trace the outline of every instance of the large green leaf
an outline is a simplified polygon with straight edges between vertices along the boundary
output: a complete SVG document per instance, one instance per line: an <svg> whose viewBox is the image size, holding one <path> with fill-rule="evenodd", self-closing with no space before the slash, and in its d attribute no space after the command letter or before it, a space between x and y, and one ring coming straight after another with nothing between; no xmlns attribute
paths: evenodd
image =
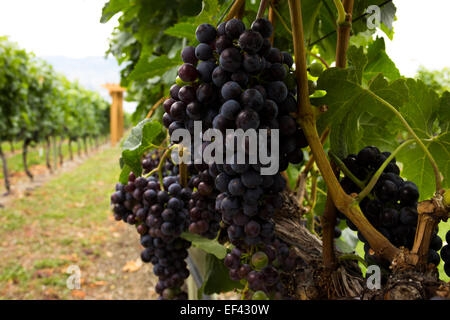
<svg viewBox="0 0 450 320"><path fill-rule="evenodd" d="M386 128L379 125L383 122L378 122L376 127L371 125L370 117L380 119L387 125L394 115L376 98L380 97L391 103L395 106L399 106L407 100L408 96L408 91L404 80L399 80L389 83L380 75L373 79L369 87L364 87L357 82L359 78L354 70L345 69L331 68L324 72L318 82L318 89L327 91L327 95L322 98L313 99L313 105L327 105L329 109L326 113L321 116L318 121L318 126L321 131L326 127L330 126L332 133L330 140L330 144L331 150L339 156L344 157L348 154L356 152L367 144L367 139L378 139L384 136ZM365 122L367 127L363 126Z"/></svg>
<svg viewBox="0 0 450 320"><path fill-rule="evenodd" d="M142 173L141 158L145 152L154 148L154 146L159 146L165 137L165 131L159 122L146 119L133 128L129 137L124 142L122 150L122 161L124 165L122 172L126 170L129 174L130 169L138 176Z"/></svg>
<svg viewBox="0 0 450 320"><path fill-rule="evenodd" d="M378 38L368 46L367 54L368 62L365 68L364 73L364 78L368 81L373 78L376 74L381 72L387 79L392 80L396 80L401 77L400 73L394 63L385 52L385 43L383 38Z"/></svg>
<svg viewBox="0 0 450 320"><path fill-rule="evenodd" d="M449 187L450 163L450 133L448 132L450 108L450 100L446 93L440 100L436 93L419 80L408 79L406 83L409 89L409 101L399 109L417 135L424 141L424 143L433 156L444 178L444 183L443 187ZM399 153L398 159L403 163L403 168L402 175L414 182L418 185L421 195L421 199L427 199L435 192L435 181L431 164L422 149L418 145L414 145Z"/></svg>
<svg viewBox="0 0 450 320"><path fill-rule="evenodd" d="M225 266L223 260L218 259L215 255L209 254L206 257L206 270L207 270L203 284L201 288L199 288L199 297L204 293L209 295L216 293L221 293L243 288L243 286L240 282L232 281L229 277L229 270Z"/></svg>
<svg viewBox="0 0 450 320"><path fill-rule="evenodd" d="M191 242L193 246L203 250L204 251L215 256L219 259L223 259L227 253L226 248L222 245L216 240L212 240L193 233L184 232L181 236L184 239Z"/></svg>
<svg viewBox="0 0 450 320"><path fill-rule="evenodd" d="M189 41L194 42L196 41L195 30L196 32L196 27L193 23L181 22L165 30L165 34L176 37L181 38L185 38Z"/></svg>
<svg viewBox="0 0 450 320"><path fill-rule="evenodd" d="M148 79L158 76L162 76L166 72L175 67L181 63L178 56L172 59L169 58L165 55L157 57L150 58L149 56L145 55L140 58L135 68L129 76L129 80Z"/></svg>
<svg viewBox="0 0 450 320"><path fill-rule="evenodd" d="M130 1L128 0L111 0L105 4L102 11L102 16L100 21L101 23L105 23L109 21L114 15L126 8L130 5Z"/></svg>

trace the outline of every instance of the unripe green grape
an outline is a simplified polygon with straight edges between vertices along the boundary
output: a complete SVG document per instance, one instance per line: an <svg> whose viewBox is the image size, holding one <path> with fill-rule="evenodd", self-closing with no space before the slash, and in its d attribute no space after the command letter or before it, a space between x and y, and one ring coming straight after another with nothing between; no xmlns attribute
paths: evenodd
<svg viewBox="0 0 450 320"><path fill-rule="evenodd" d="M309 66L309 71L311 75L311 76L318 77L322 74L323 70L323 65L320 63L315 62Z"/></svg>
<svg viewBox="0 0 450 320"><path fill-rule="evenodd" d="M296 89L297 85L295 77L293 74L288 73L284 80L284 82L287 88L292 91L292 90Z"/></svg>
<svg viewBox="0 0 450 320"><path fill-rule="evenodd" d="M251 262L254 267L260 269L261 269L267 266L268 262L268 257L265 252L259 251L252 255L252 257Z"/></svg>
<svg viewBox="0 0 450 320"><path fill-rule="evenodd" d="M445 206L450 206L450 189L447 189L444 193L443 198L443 202Z"/></svg>
<svg viewBox="0 0 450 320"><path fill-rule="evenodd" d="M265 292L260 290L258 291L257 291L253 294L252 299L253 300L269 300L269 299L265 293Z"/></svg>
<svg viewBox="0 0 450 320"><path fill-rule="evenodd" d="M189 84L190 83L184 82L178 75L176 79L176 84L181 87L182 87Z"/></svg>

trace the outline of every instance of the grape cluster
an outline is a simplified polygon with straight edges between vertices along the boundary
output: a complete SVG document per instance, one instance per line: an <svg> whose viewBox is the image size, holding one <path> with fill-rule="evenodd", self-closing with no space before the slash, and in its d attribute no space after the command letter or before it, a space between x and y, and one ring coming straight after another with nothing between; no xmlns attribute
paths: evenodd
<svg viewBox="0 0 450 320"><path fill-rule="evenodd" d="M194 134L194 121L201 121L203 132L213 127L224 134L224 149L246 150L245 163L237 163L237 154L224 156L222 163L196 164L189 185L194 191L189 202L190 223L189 231L213 239L221 228L235 248L235 252L242 252L242 256L236 256L235 261L243 261L249 252L279 247L288 248L274 237L274 225L271 219L282 203L280 193L286 188L286 182L280 173L288 168L289 163L298 164L303 161L302 149L308 145L303 132L293 117L297 109L297 85L292 71L293 59L291 55L271 46L269 39L273 31L271 23L265 19L257 19L248 30L240 19L232 19L220 24L217 29L206 23L197 27L196 36L199 43L196 47L190 46L183 49L181 56L184 63L179 69L176 83L170 88L170 98L164 102L163 122L171 135L176 129L183 128ZM261 175L261 162L258 157L256 164L250 164L248 139L239 146L234 136L227 134L226 129L258 130L266 129L268 133L267 148L270 152L272 130L278 130L283 143L275 142L280 145L278 154L279 170L275 175ZM237 268L230 268L231 279L245 279L247 275L238 276ZM264 293L271 294L271 278L268 277ZM261 285L250 285L251 290L258 291ZM281 257L275 261L280 264L285 262ZM267 266L271 271L275 266ZM208 146L206 141L202 149ZM270 253L271 261L275 259Z"/></svg>
<svg viewBox="0 0 450 320"><path fill-rule="evenodd" d="M116 192L112 194L111 199L115 218L136 226L136 230L141 236L141 245L145 248L140 255L143 262L151 262L154 266L153 270L155 275L160 278L155 288L161 299L187 299L187 294L181 290L185 280L189 275L185 259L188 255L187 250L190 246L190 242L180 238L181 233L186 230L189 224L188 202L191 197L192 191L188 188L182 188L179 183L178 168L167 160L163 173L163 185L161 186L157 174L147 177L137 177L131 172L129 176L127 185L116 184ZM141 163L146 171L152 171L159 161L157 152L147 155Z"/></svg>
<svg viewBox="0 0 450 320"><path fill-rule="evenodd" d="M360 206L363 213L370 223L394 245L398 247L402 246L411 249L414 242L418 218L417 205L419 197L419 191L416 185L410 181L405 181L399 176L400 170L394 157L382 173L370 195L361 201ZM391 154L387 152L381 152L375 146L369 146L362 149L357 155L350 154L343 161L347 168L361 181L369 181L372 176ZM437 252L442 247L442 241L436 230L431 240L428 261L436 266L440 263L440 258ZM340 183L347 194L358 193L362 190L348 177L344 177ZM364 243L366 259L381 262L374 254L364 236L358 230L358 239ZM347 218L347 225L352 231L357 231L356 226ZM341 212L340 217L345 218Z"/></svg>
<svg viewBox="0 0 450 320"><path fill-rule="evenodd" d="M209 165L202 164L195 166L198 173L193 175L187 185L194 190L189 201L189 210L190 220L189 231L193 233L199 234L210 239L214 239L221 228L220 224L221 218L220 214L216 211L215 204L217 193L214 188L214 181L211 175Z"/></svg>
<svg viewBox="0 0 450 320"><path fill-rule="evenodd" d="M450 232L449 230L446 234L446 240L447 244L441 248L440 255L444 263L444 270L446 274L450 277Z"/></svg>
<svg viewBox="0 0 450 320"><path fill-rule="evenodd" d="M304 262L296 254L293 248L290 249L286 244L278 239L275 239L270 245L266 245L263 250L252 252L245 252L235 246L226 256L224 262L226 266L231 271L229 272L231 280L238 281L244 279L248 282L248 286L251 291L247 292L247 299L259 300L271 298L272 299L285 299L287 295L286 289L282 283L281 278L281 272L290 272L294 270L296 266Z"/></svg>

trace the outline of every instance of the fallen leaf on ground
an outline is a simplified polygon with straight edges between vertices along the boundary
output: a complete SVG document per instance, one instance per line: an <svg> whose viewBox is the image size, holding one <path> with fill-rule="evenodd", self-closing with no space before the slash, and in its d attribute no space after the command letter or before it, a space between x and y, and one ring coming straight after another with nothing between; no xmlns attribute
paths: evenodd
<svg viewBox="0 0 450 320"><path fill-rule="evenodd" d="M78 299L84 299L86 295L87 294L83 291L79 290L72 290L71 293L72 297Z"/></svg>
<svg viewBox="0 0 450 320"><path fill-rule="evenodd" d="M124 272L135 272L141 268L143 264L141 259L139 257L139 259L128 261L125 265L122 270Z"/></svg>

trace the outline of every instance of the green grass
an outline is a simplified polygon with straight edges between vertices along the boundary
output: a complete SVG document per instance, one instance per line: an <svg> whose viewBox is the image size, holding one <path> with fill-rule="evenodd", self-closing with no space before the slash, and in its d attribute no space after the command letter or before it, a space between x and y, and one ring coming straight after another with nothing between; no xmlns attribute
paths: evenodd
<svg viewBox="0 0 450 320"><path fill-rule="evenodd" d="M56 268L64 265L68 263L68 261L66 260L58 259L46 258L44 259L35 261L34 263L34 267L36 270L48 268Z"/></svg>
<svg viewBox="0 0 450 320"><path fill-rule="evenodd" d="M40 188L34 190L30 195L14 201L4 208L0 208L0 287L0 298L15 298L40 299L45 297L42 287L54 289L59 297L66 297L69 291L66 287L67 274L62 271L66 265L73 264L78 265L83 270L94 265L94 257L103 255L105 243L111 241L111 225L114 221L107 223L111 213L109 206L110 197L119 176L119 147L105 149L89 158L73 170L56 176ZM54 274L38 278L35 273L45 269L54 270ZM6 286L11 286L11 280L13 288L2 291ZM90 256L84 253L87 248L91 251ZM5 292L6 296L2 296L1 292ZM76 260L70 260L73 255Z"/></svg>
<svg viewBox="0 0 450 320"><path fill-rule="evenodd" d="M0 274L0 282L5 282L12 281L22 283L27 281L31 278L31 274L25 268L20 265L16 265L11 263L5 267Z"/></svg>
<svg viewBox="0 0 450 320"><path fill-rule="evenodd" d="M10 174L24 171L22 156L22 142L13 143L17 153L11 154L11 149L9 143L3 143L2 146L4 152L7 158L8 171ZM45 146L41 143L34 146L32 144L28 150L28 154L27 159L29 167L36 165L46 165L45 156ZM62 152L64 161L69 161L69 145L67 140L65 140L62 145ZM53 140L51 140L50 161L52 167L54 163L53 144ZM72 142L72 149L74 157L77 157L78 145L76 142ZM89 140L88 145L88 153L91 152L91 148L95 145L95 140ZM81 141L81 154L84 154L84 146ZM3 171L0 169L0 179L3 179ZM59 167L59 157L57 153L57 161ZM0 181L0 185L5 182ZM102 137L99 141L102 141Z"/></svg>

